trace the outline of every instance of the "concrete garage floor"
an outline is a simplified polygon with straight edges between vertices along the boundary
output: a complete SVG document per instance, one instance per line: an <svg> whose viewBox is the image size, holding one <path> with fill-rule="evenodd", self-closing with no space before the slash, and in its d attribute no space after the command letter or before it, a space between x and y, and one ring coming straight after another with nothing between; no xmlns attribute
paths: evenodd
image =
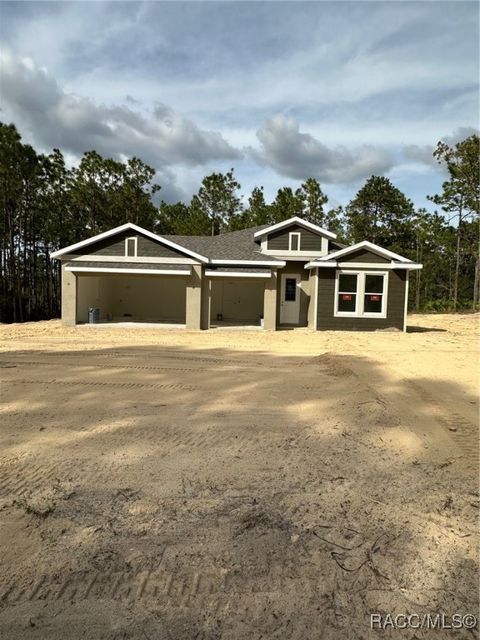
<svg viewBox="0 0 480 640"><path fill-rule="evenodd" d="M384 633L370 630L370 613L474 613L478 611L477 570L478 459L477 410L477 316L416 316L410 319L412 333L210 332L109 327L63 328L57 321L0 326L0 637L10 640L119 639L151 640L370 639ZM401 639L475 637L475 632L448 632L417 629L397 631Z"/></svg>
<svg viewBox="0 0 480 640"><path fill-rule="evenodd" d="M97 323L82 323L77 325L77 327L100 328L109 328L113 329L117 328L147 328L160 330L167 329L185 329L186 325L181 323L155 322L125 321L101 321ZM249 323L243 323L223 321L212 321L210 329L221 330L245 330L262 331L263 329L260 325L256 325Z"/></svg>
<svg viewBox="0 0 480 640"><path fill-rule="evenodd" d="M224 320L220 321L216 320L211 321L210 329L223 330L234 330L263 331L263 327L258 323L248 322L230 321Z"/></svg>
<svg viewBox="0 0 480 640"><path fill-rule="evenodd" d="M121 328L148 328L160 330L167 329L184 329L187 325L180 323L173 323L158 321L158 322L124 321L101 321L97 323L86 323L78 324L77 327L81 328L85 327L92 328L106 328L115 329L116 327Z"/></svg>

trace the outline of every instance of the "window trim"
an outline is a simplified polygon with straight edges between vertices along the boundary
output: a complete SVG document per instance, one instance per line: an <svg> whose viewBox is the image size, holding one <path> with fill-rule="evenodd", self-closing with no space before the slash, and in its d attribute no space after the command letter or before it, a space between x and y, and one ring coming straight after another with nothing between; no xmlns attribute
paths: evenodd
<svg viewBox="0 0 480 640"><path fill-rule="evenodd" d="M301 232L289 232L289 251L293 251L298 252L296 251L301 251ZM297 249L292 249L292 239L293 235L298 237Z"/></svg>
<svg viewBox="0 0 480 640"><path fill-rule="evenodd" d="M373 270L343 269L337 269L335 276L335 288L334 311L334 317L349 317L385 319L387 317L388 301L389 275L389 271ZM382 309L380 313L368 312L364 312L365 294L365 283L367 275L374 275L383 276L384 280L383 294L377 294L382 296ZM355 311L347 312L338 310L339 285L339 276L343 274L350 275L357 275L357 287Z"/></svg>
<svg viewBox="0 0 480 640"><path fill-rule="evenodd" d="M360 287L360 281L358 272L351 272L339 271L336 275L336 281L335 308L335 315L342 316L357 316L359 306L358 302L361 294ZM340 280L340 275L353 275L357 276L356 291L344 291L340 292L340 288L339 284ZM339 300L339 296L341 293L347 295L355 296L355 311L339 311L338 306Z"/></svg>
<svg viewBox="0 0 480 640"><path fill-rule="evenodd" d="M136 236L132 236L130 237L126 237L125 240L125 257L129 258L134 257L138 257L138 237ZM128 244L132 239L134 242L134 253L131 257L128 252Z"/></svg>

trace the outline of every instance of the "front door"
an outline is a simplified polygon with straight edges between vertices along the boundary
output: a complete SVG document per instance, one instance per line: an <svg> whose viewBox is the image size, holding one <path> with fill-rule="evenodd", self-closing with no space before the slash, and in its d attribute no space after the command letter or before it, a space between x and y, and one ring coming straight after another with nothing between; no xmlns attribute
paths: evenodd
<svg viewBox="0 0 480 640"><path fill-rule="evenodd" d="M280 322L282 324L299 324L300 300L300 275L282 274L281 291Z"/></svg>

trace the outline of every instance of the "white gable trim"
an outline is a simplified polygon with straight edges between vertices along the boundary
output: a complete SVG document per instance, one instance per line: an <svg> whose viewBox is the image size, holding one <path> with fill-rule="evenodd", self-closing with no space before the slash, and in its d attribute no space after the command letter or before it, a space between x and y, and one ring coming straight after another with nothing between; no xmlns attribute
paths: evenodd
<svg viewBox="0 0 480 640"><path fill-rule="evenodd" d="M383 257L399 261L403 263L411 263L412 261L402 256L368 241L364 241L329 254L319 260L334 260L338 258L349 254L364 248Z"/></svg>
<svg viewBox="0 0 480 640"><path fill-rule="evenodd" d="M130 223L126 223L126 224L119 226L102 233L98 234L93 237L68 246L62 249L57 250L51 254L51 257L56 258L69 253L73 252L77 249L88 245L94 242L111 237L111 236L126 230L131 229Z"/></svg>
<svg viewBox="0 0 480 640"><path fill-rule="evenodd" d="M127 223L90 238L71 245L52 253L51 257L56 258L69 253L75 253L75 250L89 245L99 241L113 236L123 231L130 230L135 231L167 246L175 249L185 254L193 257L202 262L208 262L208 258L187 249L154 233L140 227L132 223Z"/></svg>
<svg viewBox="0 0 480 640"><path fill-rule="evenodd" d="M337 238L336 234L296 216L294 216L286 220L258 231L254 234L254 238L259 238L269 234L278 230L280 230L293 224L297 224L307 229L328 237L333 239Z"/></svg>

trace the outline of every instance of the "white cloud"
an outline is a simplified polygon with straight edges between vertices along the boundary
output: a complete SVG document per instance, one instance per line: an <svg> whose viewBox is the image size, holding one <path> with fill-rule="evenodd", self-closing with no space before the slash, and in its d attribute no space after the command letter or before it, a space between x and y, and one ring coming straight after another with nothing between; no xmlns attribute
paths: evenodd
<svg viewBox="0 0 480 640"><path fill-rule="evenodd" d="M478 107L478 13L472 2L340 3L332 1L283 3L4 3L2 10L2 44L20 55L2 69L2 119L14 120L25 140L44 152L57 145L70 158L78 158L84 150L94 148L103 154L122 158L136 154L157 169L163 197L189 197L205 174L234 167L244 190L261 183L273 196L276 189L313 175L330 184L328 191L345 198L371 173L401 174L407 194L411 183L421 192L420 175L443 175L430 155L441 134L477 121Z"/></svg>
<svg viewBox="0 0 480 640"><path fill-rule="evenodd" d="M387 172L393 165L393 158L384 150L364 145L352 151L343 147L328 147L310 134L300 132L299 124L292 118L281 115L276 115L268 120L256 133L261 146L259 150L250 149L252 156L259 162L271 167L281 175L295 179L304 179L311 176L327 183L351 182L367 177L372 174L381 174Z"/></svg>
<svg viewBox="0 0 480 640"><path fill-rule="evenodd" d="M404 149L405 156L411 160L431 166L438 167L438 160L432 155L437 145L407 145ZM458 127L452 134L443 136L438 139L453 147L457 143L474 134L480 134L479 130L472 127Z"/></svg>
<svg viewBox="0 0 480 640"><path fill-rule="evenodd" d="M46 70L39 67L30 59L16 57L10 52L3 52L0 56L3 115L28 128L35 142L45 148L59 147L63 150L79 155L88 150L95 149L103 154L116 157L137 155L157 168L180 164L193 166L204 165L212 161L229 161L241 157L241 153L227 142L220 133L201 129L193 122L167 106L159 103L147 114L134 110L129 106L110 106L98 104L91 99L65 92Z"/></svg>

